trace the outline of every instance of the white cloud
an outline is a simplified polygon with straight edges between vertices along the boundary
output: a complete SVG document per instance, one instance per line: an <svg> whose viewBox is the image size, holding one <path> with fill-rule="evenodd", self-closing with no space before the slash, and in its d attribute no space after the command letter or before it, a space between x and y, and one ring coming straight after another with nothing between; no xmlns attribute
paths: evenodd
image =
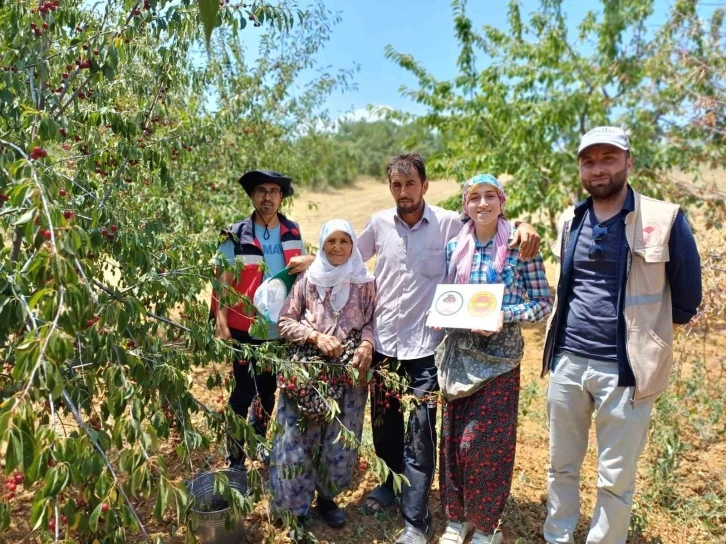
<svg viewBox="0 0 726 544"><path fill-rule="evenodd" d="M387 112L392 111L393 107L382 105L360 108L341 114L337 118L328 120L317 119L313 122L312 129L317 132L330 133L336 133L340 122L355 122L363 120L370 122L382 120L386 118ZM301 134L307 132L307 128L302 127Z"/></svg>
<svg viewBox="0 0 726 544"><path fill-rule="evenodd" d="M378 105L374 106L370 106L363 108L357 108L351 112L347 112L338 117L338 121L351 121L355 122L363 120L370 122L377 121L385 119L387 112L392 111L392 107L384 105Z"/></svg>

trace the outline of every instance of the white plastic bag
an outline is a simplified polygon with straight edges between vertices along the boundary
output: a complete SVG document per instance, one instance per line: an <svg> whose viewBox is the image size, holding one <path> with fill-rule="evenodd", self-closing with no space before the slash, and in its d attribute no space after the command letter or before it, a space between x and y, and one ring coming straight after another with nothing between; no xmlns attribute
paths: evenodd
<svg viewBox="0 0 726 544"><path fill-rule="evenodd" d="M253 303L259 313L270 323L277 324L282 307L287 297L287 290L283 281L274 277L264 281L256 291Z"/></svg>

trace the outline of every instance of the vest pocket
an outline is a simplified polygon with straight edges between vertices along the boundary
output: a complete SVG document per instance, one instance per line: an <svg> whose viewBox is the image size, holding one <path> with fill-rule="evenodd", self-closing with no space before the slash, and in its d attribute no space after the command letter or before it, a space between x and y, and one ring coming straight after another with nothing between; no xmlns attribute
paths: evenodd
<svg viewBox="0 0 726 544"><path fill-rule="evenodd" d="M630 362L636 379L637 387L636 399L658 394L666 388L668 384L672 365L672 349L651 327L630 326L628 335L629 349L629 355L635 353L636 357L630 357Z"/></svg>
<svg viewBox="0 0 726 544"><path fill-rule="evenodd" d="M669 248L667 244L663 244L652 246L639 246L636 244L633 252L643 258L646 263L661 263L670 261L669 252Z"/></svg>
<svg viewBox="0 0 726 544"><path fill-rule="evenodd" d="M669 261L669 251L667 245L654 246L634 249L634 261L632 264L630 272L632 282L638 294L650 297L662 295L666 283L665 268L665 263Z"/></svg>

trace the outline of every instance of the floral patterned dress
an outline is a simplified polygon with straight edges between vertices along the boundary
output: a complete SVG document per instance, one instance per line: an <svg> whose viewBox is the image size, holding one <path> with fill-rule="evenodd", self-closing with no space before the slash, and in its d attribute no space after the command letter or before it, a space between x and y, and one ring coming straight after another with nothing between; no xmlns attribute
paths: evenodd
<svg viewBox="0 0 726 544"><path fill-rule="evenodd" d="M341 412L332 422L305 421L301 426L301 415L296 403L284 390L280 391L276 419L281 433L275 438L271 455L270 484L273 493L275 509L289 511L296 516L305 515L313 502L315 491L324 498L331 499L351 483L354 468L357 464L357 448L343 440L336 440L345 428L359 443L361 437L368 391L367 386L346 385L342 397L338 402ZM295 283L280 315L279 326L282 337L293 343L304 345L312 330L334 336L343 343L358 330L363 340L373 341L372 321L375 298L375 283L351 284L347 304L336 313L330 304L330 288L322 302L315 287L303 274Z"/></svg>

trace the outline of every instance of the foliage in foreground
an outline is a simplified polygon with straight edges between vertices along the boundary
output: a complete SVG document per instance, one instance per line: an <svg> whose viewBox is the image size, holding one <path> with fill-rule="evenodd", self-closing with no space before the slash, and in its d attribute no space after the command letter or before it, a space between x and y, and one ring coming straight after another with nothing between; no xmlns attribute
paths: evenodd
<svg viewBox="0 0 726 544"><path fill-rule="evenodd" d="M196 0L110 0L95 4L79 0L0 2L0 296L0 444L7 480L0 504L0 533L8 529L17 491L32 494L29 527L43 540L78 542L125 542L132 532L147 537L146 523L137 512L139 501L151 500L155 517L175 516L177 526L196 521L186 515L192 503L183 485L171 479L168 469L168 443L175 444L174 454L186 462L215 443L245 436L251 453L259 446L248 425L229 411L202 403L192 393L191 367L249 357L244 349L215 341L204 293L210 283L220 290L212 262L218 229L249 212L236 181L242 171L272 165L294 175L305 161L295 149L295 138L320 122L319 109L328 92L348 85L349 72L325 72L302 84L299 75L315 66L315 54L325 43L337 16L316 4L300 15L290 29L290 10L265 4L221 2L218 27L208 49L203 44ZM241 36L267 24L256 60L250 64ZM250 474L251 496L233 499L236 511L247 511L263 489L258 475ZM214 371L205 384L224 393L233 383ZM271 347L260 354L272 368L282 365ZM279 47L282 32L287 33L286 47Z"/></svg>

